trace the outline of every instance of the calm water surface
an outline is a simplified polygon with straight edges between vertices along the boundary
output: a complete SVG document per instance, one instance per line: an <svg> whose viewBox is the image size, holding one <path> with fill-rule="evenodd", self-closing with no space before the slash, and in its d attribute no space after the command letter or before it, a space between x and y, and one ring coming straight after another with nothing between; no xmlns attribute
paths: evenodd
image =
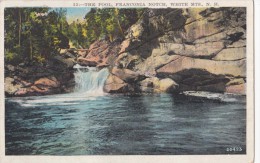
<svg viewBox="0 0 260 163"><path fill-rule="evenodd" d="M94 97L74 96L73 94L63 95L37 97L15 98L9 98L5 100L6 104L5 115L6 155L83 155L138 154L166 154L173 155L196 154L240 154L246 152L246 112L244 99L233 102L222 102L197 98L198 99L191 99L185 96L180 97L167 94L159 94L136 96L112 95L92 96ZM227 152L227 147L241 147L243 151L231 152Z"/></svg>

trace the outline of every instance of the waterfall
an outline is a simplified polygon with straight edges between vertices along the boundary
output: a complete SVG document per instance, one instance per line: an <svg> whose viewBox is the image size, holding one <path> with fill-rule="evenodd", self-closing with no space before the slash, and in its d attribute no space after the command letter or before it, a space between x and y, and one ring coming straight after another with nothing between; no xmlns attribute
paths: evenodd
<svg viewBox="0 0 260 163"><path fill-rule="evenodd" d="M22 99L15 99L21 106L28 107L47 106L56 106L75 105L79 104L83 101L92 100L96 100L95 96L104 96L103 87L107 78L109 74L108 68L104 68L100 70L96 68L90 67L84 67L79 65L75 65L73 69L76 69L75 74L74 72L76 86L75 87L74 92L65 94L57 94L42 96L29 97Z"/></svg>
<svg viewBox="0 0 260 163"><path fill-rule="evenodd" d="M100 70L94 67L84 67L77 64L73 67L78 70L74 73L76 86L75 87L74 92L77 93L93 94L94 95L99 94L103 94L103 87L107 78L109 74L107 67Z"/></svg>

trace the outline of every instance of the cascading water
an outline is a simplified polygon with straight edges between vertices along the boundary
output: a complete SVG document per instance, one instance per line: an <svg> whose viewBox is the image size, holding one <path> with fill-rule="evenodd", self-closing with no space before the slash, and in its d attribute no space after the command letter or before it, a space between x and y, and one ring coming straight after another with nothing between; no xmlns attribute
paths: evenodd
<svg viewBox="0 0 260 163"><path fill-rule="evenodd" d="M76 86L75 87L74 92L76 93L95 94L103 94L103 87L106 80L109 74L107 67L100 70L94 67L84 67L77 64L73 67L78 70L74 73Z"/></svg>
<svg viewBox="0 0 260 163"><path fill-rule="evenodd" d="M15 99L15 101L19 103L21 106L28 107L35 107L44 105L47 106L56 106L75 105L79 104L83 101L97 100L96 99L95 97L104 95L103 88L104 84L109 74L107 67L100 70L96 69L98 68L88 67L84 67L79 65L75 65L74 68L78 70L74 73L76 85L73 93L61 94L43 96L39 96L21 99Z"/></svg>

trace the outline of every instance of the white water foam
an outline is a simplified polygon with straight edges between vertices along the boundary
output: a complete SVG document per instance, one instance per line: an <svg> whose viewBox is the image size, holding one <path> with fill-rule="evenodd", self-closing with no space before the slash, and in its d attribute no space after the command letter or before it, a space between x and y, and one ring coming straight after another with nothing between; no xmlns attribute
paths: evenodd
<svg viewBox="0 0 260 163"><path fill-rule="evenodd" d="M74 92L65 94L50 95L44 96L39 96L20 98L14 98L9 100L18 102L21 106L30 107L40 106L44 105L49 106L54 106L75 105L80 103L80 101L91 100L96 100L97 95L98 96L104 96L105 94L103 91L103 87L107 78L109 74L108 69L106 68L99 70L97 68L89 67L85 67L78 65L73 66L78 70L74 73L76 86L75 87Z"/></svg>
<svg viewBox="0 0 260 163"><path fill-rule="evenodd" d="M232 96L236 96L232 94L222 93L217 93L202 91L184 91L183 94L189 96L199 97L215 100L219 100L225 102L234 102L238 101L237 99L232 97Z"/></svg>
<svg viewBox="0 0 260 163"><path fill-rule="evenodd" d="M77 68L77 72L74 74L75 78L76 86L74 92L77 93L91 95L100 95L104 94L103 89L104 84L109 74L108 69L105 68L101 70L96 69L98 68L88 67L84 67L76 65L75 64L75 68Z"/></svg>

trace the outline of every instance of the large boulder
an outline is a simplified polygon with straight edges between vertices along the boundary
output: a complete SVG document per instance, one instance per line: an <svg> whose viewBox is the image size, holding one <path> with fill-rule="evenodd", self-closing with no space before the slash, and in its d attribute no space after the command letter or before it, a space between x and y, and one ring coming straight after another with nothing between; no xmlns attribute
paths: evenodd
<svg viewBox="0 0 260 163"><path fill-rule="evenodd" d="M171 93L178 92L178 88L179 86L176 82L169 78L160 79L156 77L150 77L152 78L147 78L144 80L140 82L140 90L141 88L142 92L151 93L157 93L166 92Z"/></svg>
<svg viewBox="0 0 260 163"><path fill-rule="evenodd" d="M111 72L114 75L118 77L124 81L129 83L130 82L135 82L145 79L145 76L142 75L137 72L127 69L121 69L114 67Z"/></svg>
<svg viewBox="0 0 260 163"><path fill-rule="evenodd" d="M56 88L60 86L60 82L53 76L52 76L48 78L47 77L38 79L38 80L34 82L34 85L40 87L51 87Z"/></svg>
<svg viewBox="0 0 260 163"><path fill-rule="evenodd" d="M163 75L170 75L183 72L183 71L188 70L193 70L191 69L205 71L209 73L214 75L233 76L242 77L246 77L246 61L245 59L236 61L218 61L203 59L198 59L189 57L179 56L177 57L179 58L175 60L158 69L156 73Z"/></svg>
<svg viewBox="0 0 260 163"><path fill-rule="evenodd" d="M161 79L159 82L159 88L161 92L168 92L170 93L175 92L177 91L179 86L176 82L169 78L164 78L166 79Z"/></svg>
<svg viewBox="0 0 260 163"><path fill-rule="evenodd" d="M151 78L147 78L141 81L140 82L140 88L142 92L148 93L161 92L160 89L160 79L156 77L149 77Z"/></svg>
<svg viewBox="0 0 260 163"><path fill-rule="evenodd" d="M216 61L204 59L199 59L187 57L179 56L179 58L171 62L160 68L156 71L158 76L163 77L169 77L176 81L180 85L179 88L180 91L189 91L191 90L198 91L225 92L227 85L226 85L230 80L230 76L237 78L246 77L246 60L230 61Z"/></svg>
<svg viewBox="0 0 260 163"><path fill-rule="evenodd" d="M15 79L14 79L10 77L6 77L4 81L5 82L4 86L5 90L5 94L8 96L11 96L17 91L23 87L23 85L19 83L15 83Z"/></svg>
<svg viewBox="0 0 260 163"><path fill-rule="evenodd" d="M73 67L76 63L74 59L72 58L64 58L63 56L57 55L53 57L53 60L57 60L55 61L62 63L60 64L64 64L67 68L72 69Z"/></svg>
<svg viewBox="0 0 260 163"><path fill-rule="evenodd" d="M104 86L104 91L108 93L127 93L128 89L127 91L128 86L127 88L127 83L126 83L122 80L116 76L111 74L110 74L107 79Z"/></svg>
<svg viewBox="0 0 260 163"><path fill-rule="evenodd" d="M33 83L33 84L26 86L21 87L14 92L13 95L16 96L27 96L44 95L53 94L62 92L62 88L60 87L61 85L59 81L58 81L56 77L52 76L48 77L40 78Z"/></svg>

